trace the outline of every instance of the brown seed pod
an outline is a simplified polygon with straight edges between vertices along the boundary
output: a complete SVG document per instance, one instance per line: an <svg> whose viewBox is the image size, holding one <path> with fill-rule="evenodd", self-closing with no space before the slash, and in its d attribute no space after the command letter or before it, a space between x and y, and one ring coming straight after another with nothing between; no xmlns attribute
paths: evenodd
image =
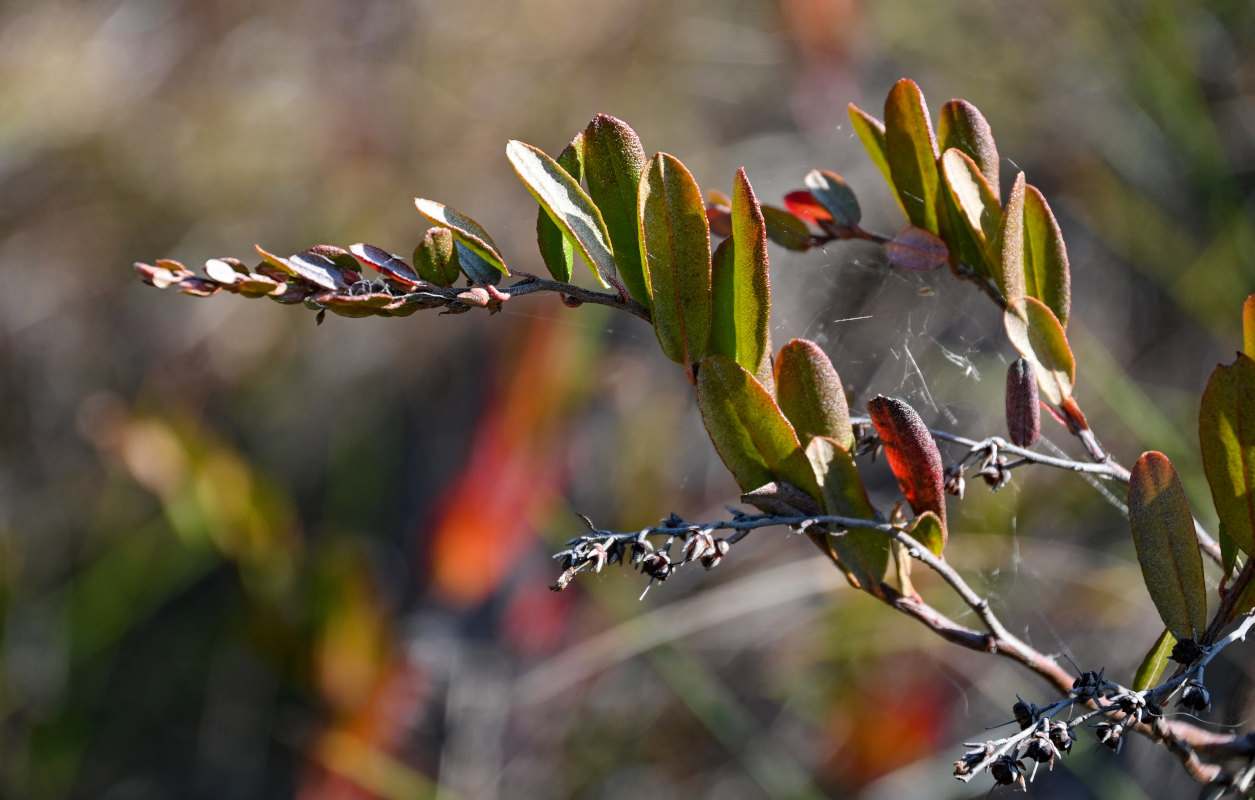
<svg viewBox="0 0 1255 800"><path fill-rule="evenodd" d="M1027 447L1035 443L1040 434L1041 423L1038 387L1035 368L1031 362L1022 357L1011 364L1008 369L1006 383L1006 412L1009 437L1012 443L1018 446Z"/></svg>

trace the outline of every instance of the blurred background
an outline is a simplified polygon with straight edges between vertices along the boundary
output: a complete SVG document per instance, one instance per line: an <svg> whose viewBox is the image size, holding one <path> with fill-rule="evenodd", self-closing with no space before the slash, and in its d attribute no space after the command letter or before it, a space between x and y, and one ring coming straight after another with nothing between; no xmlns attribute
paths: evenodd
<svg viewBox="0 0 1255 800"><path fill-rule="evenodd" d="M1240 303L1255 287L1255 5L1239 2L699 0L348 1L10 0L0 5L0 418L0 797L34 800L204 798L977 798L991 781L962 785L948 776L963 742L990 739L1019 694L1042 705L1055 696L1011 663L959 650L853 591L800 540L780 531L757 532L710 573L688 570L647 592L640 574L615 568L553 595L554 551L581 530L577 510L607 529L634 530L673 512L693 521L723 518L737 491L712 452L684 379L640 320L532 295L499 313L353 320L226 295L204 301L141 286L130 263L172 257L198 269L206 258L364 241L409 254L424 230L411 197L437 198L479 219L517 268L535 271L534 205L502 156L508 137L556 152L599 111L628 120L648 150L678 154L706 189L726 190L743 164L763 202L776 202L816 166L841 172L861 196L866 226L892 234L903 222L846 120L848 101L877 114L897 78L914 77L935 109L954 96L981 107L999 140L1004 188L1022 168L1053 204L1071 249L1079 398L1101 440L1127 465L1146 449L1164 450L1179 468L1199 518L1216 528L1197 453L1197 399L1211 369L1241 346ZM932 425L977 437L1002 433L1003 374L1011 353L992 305L949 275L889 272L875 251L846 243L801 255L773 252L773 338L812 337L831 354L858 409L877 392L906 397ZM1159 632L1119 510L1077 476L1021 469L1007 489L951 501L952 559L1020 636L1125 682ZM1171 798L1195 791L1176 761L1138 740L1116 756L1088 739L1033 787L1040 797ZM1219 724L1251 719L1249 650L1208 669ZM874 499L887 509L894 485L882 461L865 468ZM922 578L924 597L966 621L956 600ZM1047 437L1079 456L1063 430L1047 421Z"/></svg>

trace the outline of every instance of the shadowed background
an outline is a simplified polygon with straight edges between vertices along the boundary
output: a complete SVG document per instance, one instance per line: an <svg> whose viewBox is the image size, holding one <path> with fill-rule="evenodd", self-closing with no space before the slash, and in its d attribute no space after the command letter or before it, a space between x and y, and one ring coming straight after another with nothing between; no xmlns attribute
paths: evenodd
<svg viewBox="0 0 1255 800"><path fill-rule="evenodd" d="M683 377L639 319L532 295L499 313L353 320L224 295L206 301L142 287L129 264L174 257L197 269L205 258L363 241L408 254L424 231L411 197L438 198L478 219L518 270L541 270L534 243L535 206L503 157L509 137L555 152L600 111L629 121L647 148L680 156L704 188L726 191L744 165L761 201L778 203L815 166L842 173L860 196L867 226L891 234L902 220L846 120L848 101L876 113L898 77L914 77L935 109L952 96L975 102L997 135L1005 187L1022 168L1053 204L1071 249L1079 398L1102 441L1127 465L1144 449L1162 449L1178 465L1197 515L1215 530L1197 453L1197 398L1213 366L1240 346L1239 305L1255 287L1255 237L1249 200L1255 163L1255 9L1244 3L912 2L532 0L528 2L15 2L0 7L0 564L0 796L30 798L732 798L984 796L987 777L967 787L948 778L951 761L1009 714L1016 692L1040 703L1053 698L1021 669L952 647L853 591L800 540L777 530L755 533L710 574L687 569L638 600L645 579L616 567L552 595L553 551L580 530L576 510L608 529L636 529L673 511L692 521L721 518L737 490L710 448ZM840 243L802 256L773 251L773 339L814 338L831 354L857 409L878 392L906 397L932 425L976 436L1002 433L1003 372L1011 354L992 305L946 273L891 273L874 250ZM950 556L1020 636L1125 681L1159 631L1120 512L1078 477L1024 469L996 496L975 485L952 506ZM1162 798L1192 791L1178 764L1139 741L1116 757L1085 740L1033 789L1042 797ZM1249 659L1209 668L1219 721L1246 720ZM873 499L887 509L894 483L882 463L866 467ZM946 612L962 609L925 579L921 589ZM1061 427L1046 434L1077 455Z"/></svg>

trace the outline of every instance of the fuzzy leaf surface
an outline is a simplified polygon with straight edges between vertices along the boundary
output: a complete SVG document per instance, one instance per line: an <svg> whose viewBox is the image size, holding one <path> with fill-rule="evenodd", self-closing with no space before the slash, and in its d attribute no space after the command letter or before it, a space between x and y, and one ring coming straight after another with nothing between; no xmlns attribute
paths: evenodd
<svg viewBox="0 0 1255 800"><path fill-rule="evenodd" d="M419 213L437 225L448 228L459 243L479 256L479 260L503 275L510 275L509 271L495 244L487 233L476 221L452 208L438 202L416 197L415 203ZM487 275L476 275L467 270L468 277L482 283L490 282Z"/></svg>
<svg viewBox="0 0 1255 800"><path fill-rule="evenodd" d="M1034 297L1024 297L1012 303L1004 315L1004 324L1011 342L1023 356L1035 365L1040 390L1052 404L1058 405L1071 396L1075 382L1075 361L1062 326L1049 308Z"/></svg>
<svg viewBox="0 0 1255 800"><path fill-rule="evenodd" d="M743 491L749 492L768 483L781 482L792 484L819 502L822 496L812 467L791 426L771 396L752 374L731 359L720 355L711 355L701 362L698 372L697 397L704 424L719 455Z"/></svg>
<svg viewBox="0 0 1255 800"><path fill-rule="evenodd" d="M884 123L851 103L847 106L852 125L869 156L884 177L895 199L905 215L906 210L902 203L890 169L887 155L886 132Z"/></svg>
<svg viewBox="0 0 1255 800"><path fill-rule="evenodd" d="M824 511L831 515L870 520L875 519L875 511L869 500L852 456L839 442L820 436L812 439L805 449L821 488ZM831 548L852 586L875 593L888 565L890 540L885 534L874 530L850 528L843 535L829 538Z"/></svg>
<svg viewBox="0 0 1255 800"><path fill-rule="evenodd" d="M1043 195L1035 186L1026 185L1023 206L1024 226L1023 243L1024 247L1023 272L1026 294L1039 299L1051 309L1062 326L1066 328L1070 313L1070 267L1065 243L1059 225Z"/></svg>
<svg viewBox="0 0 1255 800"><path fill-rule="evenodd" d="M1200 404L1200 444L1204 469L1220 521L1239 550L1248 554L1255 553L1255 360L1244 354L1238 354L1234 364L1217 366L1210 377Z"/></svg>
<svg viewBox="0 0 1255 800"><path fill-rule="evenodd" d="M966 100L954 99L943 105L939 115L938 128L939 148L944 153L947 149L956 148L970 157L997 195L999 191L999 156L988 122L977 108Z"/></svg>
<svg viewBox="0 0 1255 800"><path fill-rule="evenodd" d="M443 227L432 227L427 230L414 251L414 267L419 277L437 285L447 287L452 285L458 278L461 272L455 240L450 229Z"/></svg>
<svg viewBox="0 0 1255 800"><path fill-rule="evenodd" d="M892 180L900 201L911 223L935 234L939 232L936 201L939 187L938 156L937 144L922 93L917 85L909 79L901 79L891 90L885 104L885 154Z"/></svg>
<svg viewBox="0 0 1255 800"><path fill-rule="evenodd" d="M517 140L507 142L507 156L518 175L549 216L584 259L602 286L609 288L608 277L615 276L615 260L608 233L600 211L571 175L554 160L537 148Z"/></svg>
<svg viewBox="0 0 1255 800"><path fill-rule="evenodd" d="M897 480L900 488L917 516L927 511L935 512L942 525L944 545L946 526L946 508L944 496L944 473L939 449L923 421L910 405L896 398L879 396L868 402L869 414L884 448L890 468Z"/></svg>
<svg viewBox="0 0 1255 800"><path fill-rule="evenodd" d="M895 238L884 244L884 252L891 263L896 267L918 271L927 271L939 268L949 260L949 251L945 242L937 236L921 228L911 225L896 233Z"/></svg>
<svg viewBox="0 0 1255 800"><path fill-rule="evenodd" d="M711 324L711 265L709 231L700 189L691 175L679 160L667 154L659 153L651 159L642 177L639 192L641 237L653 285L653 323L660 344L666 356L688 368L706 356Z"/></svg>
<svg viewBox="0 0 1255 800"><path fill-rule="evenodd" d="M1007 302L1012 302L1026 295L1037 296L1026 289L1025 262L1025 185L1024 173L1020 172L1017 176L1007 201L997 239L995 268L993 276L1000 293Z"/></svg>
<svg viewBox="0 0 1255 800"><path fill-rule="evenodd" d="M570 282L573 276L574 258L574 250L563 231L550 217L543 205L537 212L537 234L538 248L548 271L554 279L563 282ZM582 180L584 171L584 134L581 132L567 145L555 160L572 178L577 184Z"/></svg>
<svg viewBox="0 0 1255 800"><path fill-rule="evenodd" d="M647 158L637 134L624 122L612 116L600 114L590 122L583 135L584 155L584 174L589 196L600 211L608 234L619 276L632 298L649 308L651 293L649 273L642 261L640 231L638 222L639 204L638 193Z"/></svg>
<svg viewBox="0 0 1255 800"><path fill-rule="evenodd" d="M816 343L803 339L794 339L782 346L775 363L775 380L778 403L804 445L817 436L831 438L847 451L852 450L855 440L846 397L838 374L827 355Z"/></svg>
<svg viewBox="0 0 1255 800"><path fill-rule="evenodd" d="M1143 454L1132 468L1128 496L1129 517L1135 544L1145 583L1158 612L1169 631L1178 639L1198 639L1207 626L1206 594L1201 555L1195 533L1192 514L1175 468L1162 453L1152 451Z"/></svg>

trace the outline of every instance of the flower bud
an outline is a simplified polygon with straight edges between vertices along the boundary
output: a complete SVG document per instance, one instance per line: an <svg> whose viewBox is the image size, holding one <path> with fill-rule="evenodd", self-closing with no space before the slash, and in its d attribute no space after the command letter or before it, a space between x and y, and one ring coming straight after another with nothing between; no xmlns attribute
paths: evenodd
<svg viewBox="0 0 1255 800"><path fill-rule="evenodd" d="M1009 366L1006 381L1006 415L1010 441L1017 446L1028 447L1035 443L1040 434L1041 425L1038 386L1034 365L1022 356Z"/></svg>

